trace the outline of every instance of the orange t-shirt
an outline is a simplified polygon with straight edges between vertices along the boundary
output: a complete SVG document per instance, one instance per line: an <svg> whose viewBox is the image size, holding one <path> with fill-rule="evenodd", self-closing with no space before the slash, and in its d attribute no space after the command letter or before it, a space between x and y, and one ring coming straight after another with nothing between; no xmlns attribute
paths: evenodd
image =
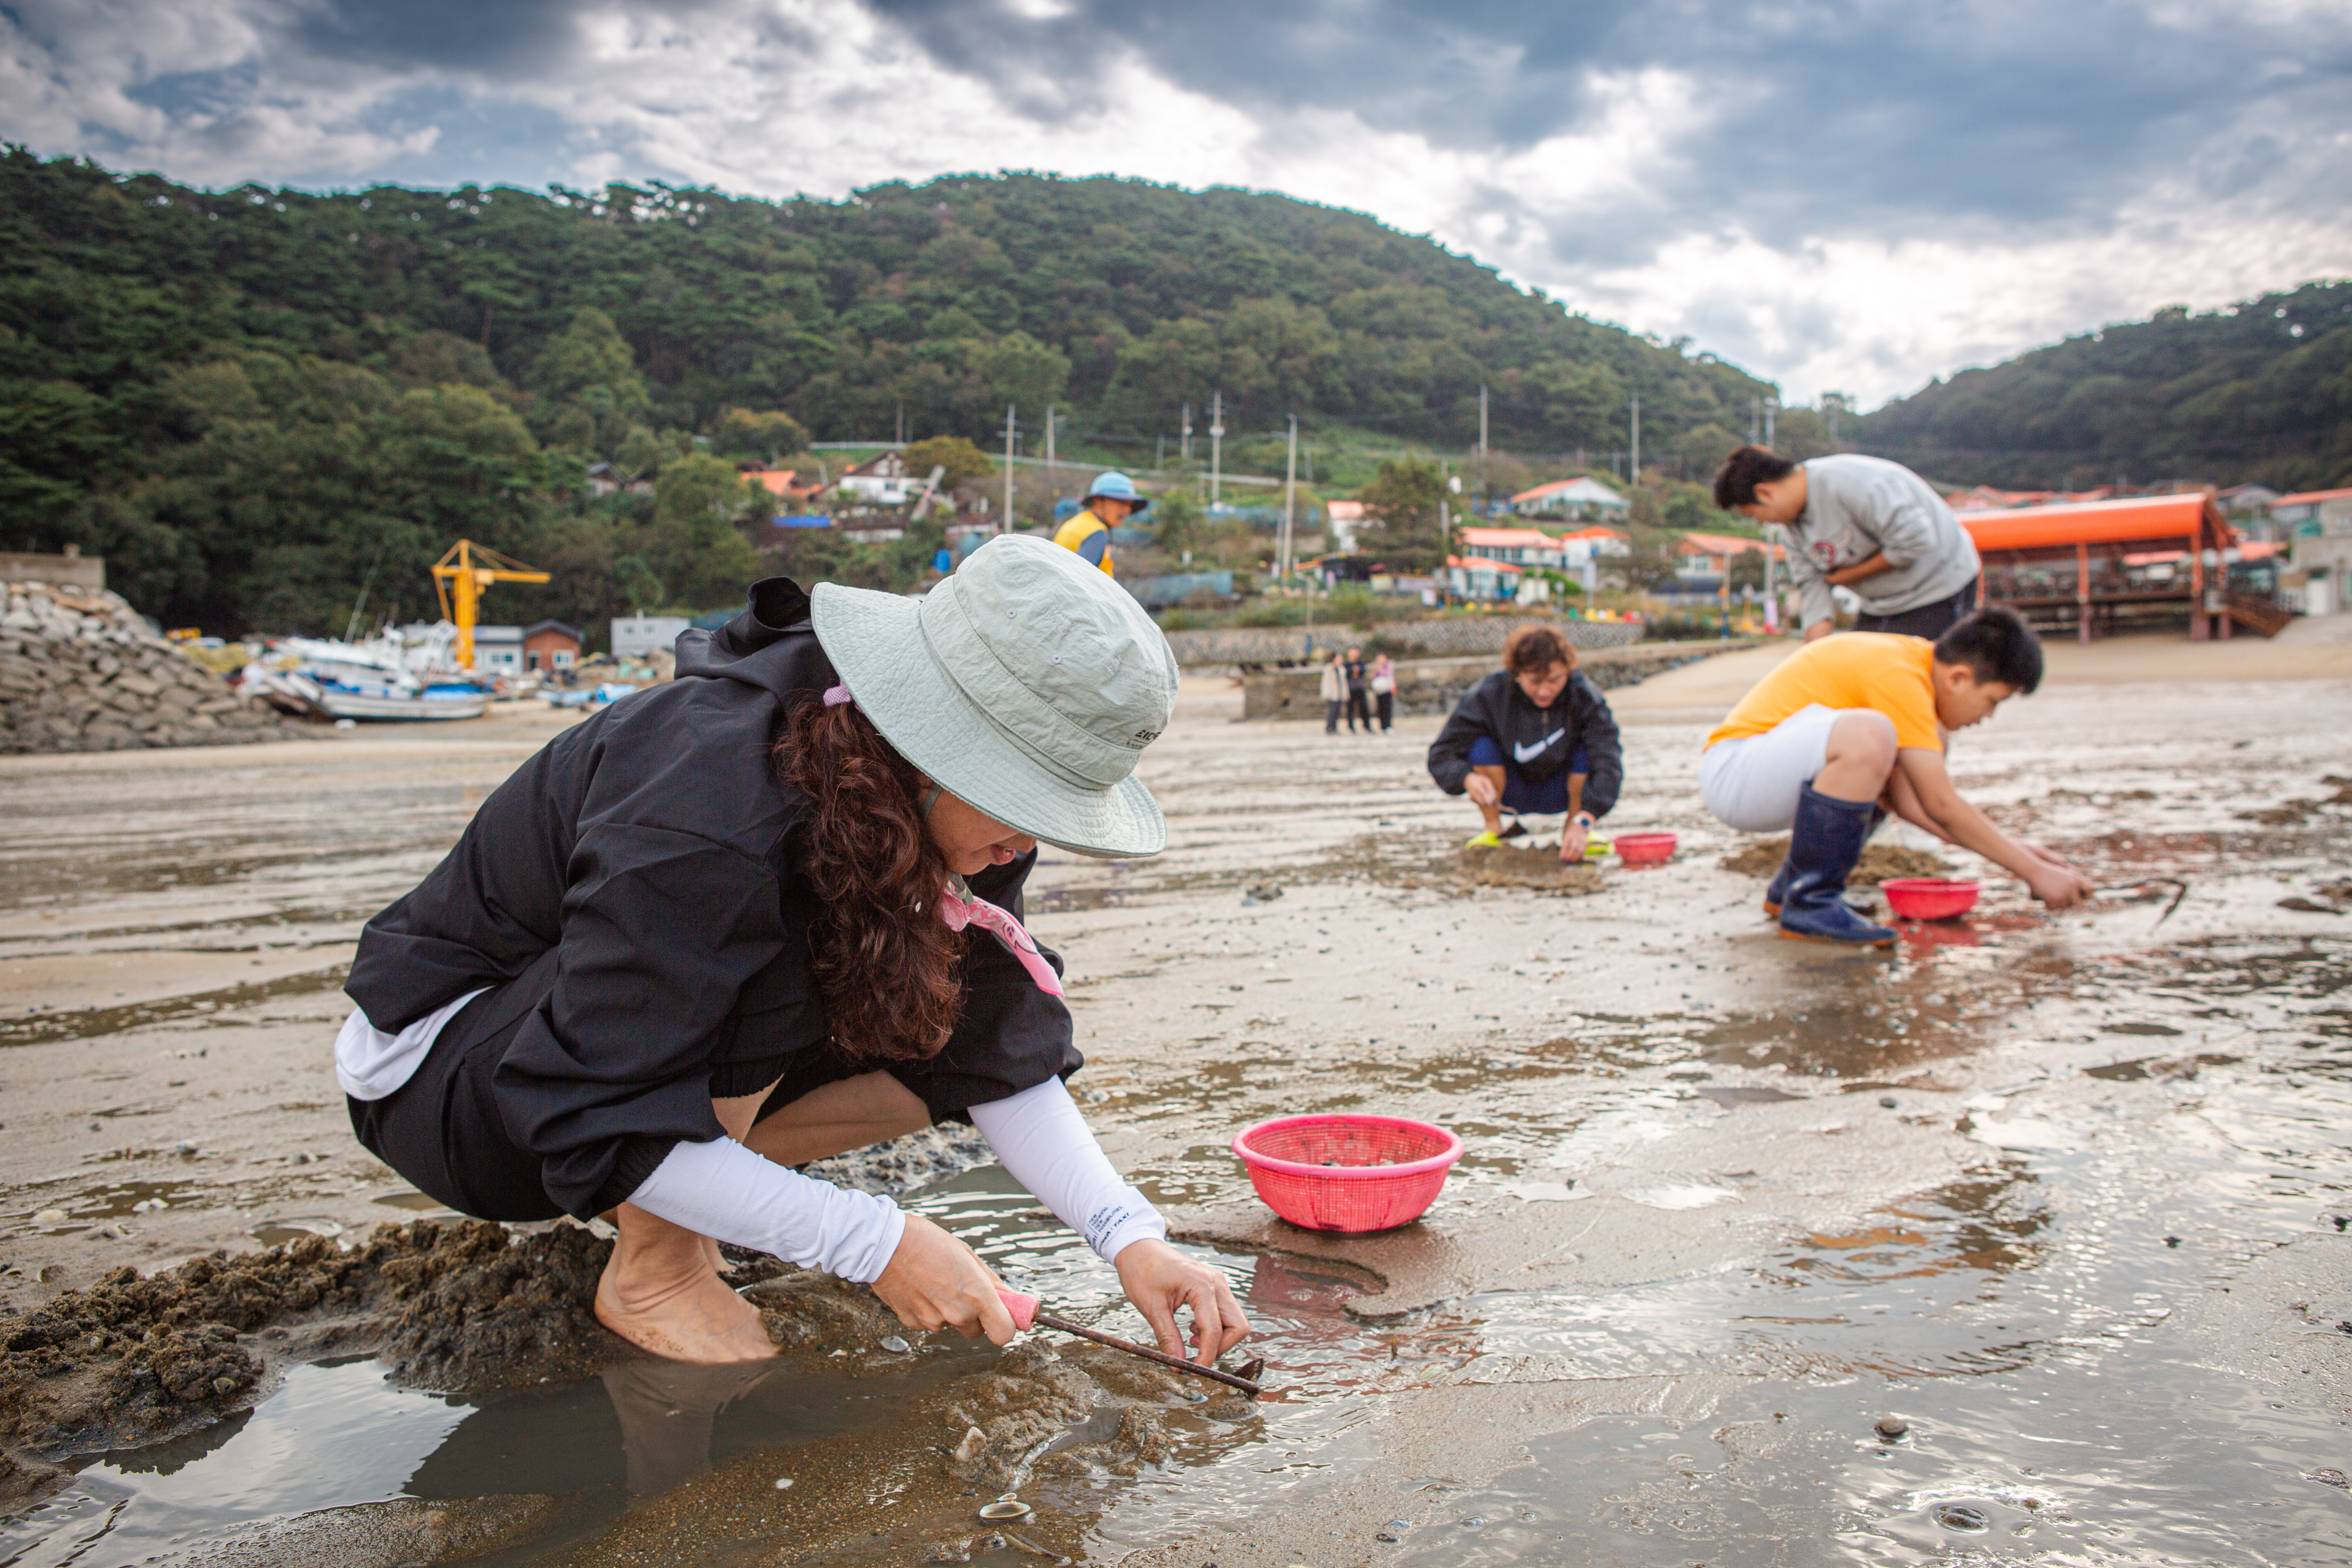
<svg viewBox="0 0 2352 1568"><path fill-rule="evenodd" d="M1816 704L1834 710L1872 709L1885 714L1895 725L1898 747L1941 752L1945 746L1937 717L1931 675L1934 645L1928 639L1893 634L1842 633L1807 644L1751 689L1708 737L1706 743L1762 734L1803 710Z"/></svg>

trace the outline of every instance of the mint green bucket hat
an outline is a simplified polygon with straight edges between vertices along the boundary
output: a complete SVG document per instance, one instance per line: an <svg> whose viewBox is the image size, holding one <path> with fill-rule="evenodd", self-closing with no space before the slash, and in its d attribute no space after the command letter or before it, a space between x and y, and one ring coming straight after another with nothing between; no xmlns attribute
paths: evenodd
<svg viewBox="0 0 2352 1568"><path fill-rule="evenodd" d="M1073 552L1039 537L1003 534L984 543L920 600L823 582L814 588L812 617L816 637L853 700L893 748L939 785L983 814L1037 839L1087 857L1114 858L1155 854L1166 846L1165 817L1133 770L1141 751L1168 727L1178 688L1178 667L1163 634L1128 592Z"/></svg>

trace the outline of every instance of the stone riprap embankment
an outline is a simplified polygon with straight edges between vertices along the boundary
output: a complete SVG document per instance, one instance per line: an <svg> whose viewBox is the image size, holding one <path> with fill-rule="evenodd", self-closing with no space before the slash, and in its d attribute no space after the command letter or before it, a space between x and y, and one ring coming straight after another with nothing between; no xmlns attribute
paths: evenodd
<svg viewBox="0 0 2352 1568"><path fill-rule="evenodd" d="M0 753L79 752L252 741L270 738L294 727L282 717L250 701L165 640L153 635L126 602L110 591L10 581L0 622Z"/></svg>

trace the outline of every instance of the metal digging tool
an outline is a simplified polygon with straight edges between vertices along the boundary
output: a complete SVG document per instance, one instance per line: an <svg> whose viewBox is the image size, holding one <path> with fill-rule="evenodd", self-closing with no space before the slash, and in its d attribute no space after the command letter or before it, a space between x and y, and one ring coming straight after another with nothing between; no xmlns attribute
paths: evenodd
<svg viewBox="0 0 2352 1568"><path fill-rule="evenodd" d="M1053 1329L1175 1369L1208 1378L1245 1392L1255 1399L1264 1394L1262 1385L1255 1381L1181 1358L1044 1312L1039 1299L998 1287L999 1295L1018 1329L1025 1331L1034 1326ZM1260 1371L1263 1363L1253 1362L1246 1370Z"/></svg>
<svg viewBox="0 0 2352 1568"><path fill-rule="evenodd" d="M2157 920L2149 928L2151 931L2163 924L2185 900L2189 888L2183 879L2163 877L2152 877L2129 884L2106 885L2095 888L2093 892L2122 894L2137 892L2150 887L2169 887L2175 889L2173 896Z"/></svg>

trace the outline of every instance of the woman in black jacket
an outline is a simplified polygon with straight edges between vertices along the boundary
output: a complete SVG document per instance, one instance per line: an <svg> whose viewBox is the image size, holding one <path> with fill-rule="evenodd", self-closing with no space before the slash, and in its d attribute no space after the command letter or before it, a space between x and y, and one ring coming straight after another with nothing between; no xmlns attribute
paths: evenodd
<svg viewBox="0 0 2352 1568"><path fill-rule="evenodd" d="M1080 1065L1055 959L1022 927L1022 888L1040 839L1094 857L1156 853L1165 822L1131 768L1171 713L1177 669L1159 630L1112 581L1041 539L992 540L923 600L772 578L723 629L681 637L676 681L635 694L559 736L491 795L439 868L366 926L346 989L357 1005L336 1043L338 1070L361 1142L422 1190L461 1212L501 1221L611 1215L619 1232L594 1307L611 1330L657 1355L717 1363L772 1355L756 1312L718 1276L718 1240L869 1283L911 1328L1013 1336L993 1276L961 1241L880 1197L828 1186L790 1167L952 1117L972 1121L1010 1172L1110 1261L1165 1349L1182 1353L1175 1311L1189 1307L1198 1355L1212 1360L1248 1329L1221 1275L1174 1252L1152 1205L1111 1170L1062 1083Z"/></svg>
<svg viewBox="0 0 2352 1568"><path fill-rule="evenodd" d="M1613 807L1622 784L1622 760L1619 734L1611 710L1596 686L1575 669L1576 653L1555 628L1532 624L1514 629L1505 645L1505 668L1486 678L1465 694L1428 750L1427 764L1433 780L1449 795L1467 794L1481 813L1485 830L1467 841L1470 847L1497 844L1505 836L1503 814L1566 815L1559 853L1563 861L1581 859L1592 825Z"/></svg>

